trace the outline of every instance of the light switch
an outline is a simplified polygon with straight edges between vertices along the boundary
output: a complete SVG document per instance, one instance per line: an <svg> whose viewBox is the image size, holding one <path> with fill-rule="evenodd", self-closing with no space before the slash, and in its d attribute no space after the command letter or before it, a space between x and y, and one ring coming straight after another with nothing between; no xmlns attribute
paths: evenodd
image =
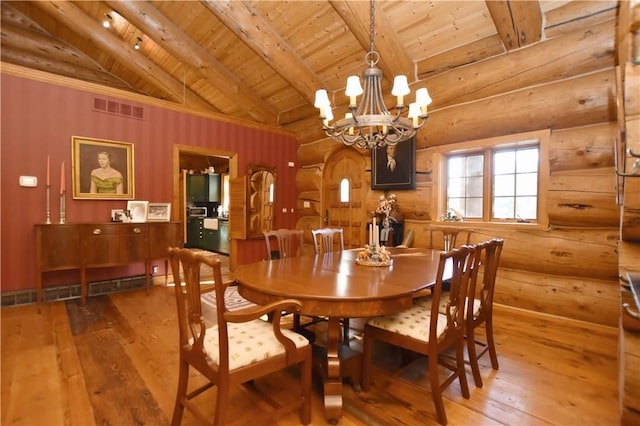
<svg viewBox="0 0 640 426"><path fill-rule="evenodd" d="M303 203L303 207L306 208L310 208L310 202L308 201L304 201Z"/></svg>
<svg viewBox="0 0 640 426"><path fill-rule="evenodd" d="M295 165L296 164L292 161L289 161L288 163L288 167L294 167Z"/></svg>
<svg viewBox="0 0 640 426"><path fill-rule="evenodd" d="M37 177L33 176L20 176L19 178L19 182L20 186L25 187L36 187L37 185Z"/></svg>
<svg viewBox="0 0 640 426"><path fill-rule="evenodd" d="M286 207L285 209L284 207L282 210L283 213L286 213L287 211Z"/></svg>

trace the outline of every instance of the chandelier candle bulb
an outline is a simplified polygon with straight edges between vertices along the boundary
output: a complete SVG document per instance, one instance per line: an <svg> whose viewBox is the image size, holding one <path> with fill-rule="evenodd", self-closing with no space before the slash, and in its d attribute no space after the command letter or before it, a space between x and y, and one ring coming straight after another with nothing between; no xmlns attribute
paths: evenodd
<svg viewBox="0 0 640 426"><path fill-rule="evenodd" d="M353 114L351 113L346 113L345 115L345 119L351 119L353 118ZM349 135L354 135L354 127L349 127L348 131L349 133Z"/></svg>

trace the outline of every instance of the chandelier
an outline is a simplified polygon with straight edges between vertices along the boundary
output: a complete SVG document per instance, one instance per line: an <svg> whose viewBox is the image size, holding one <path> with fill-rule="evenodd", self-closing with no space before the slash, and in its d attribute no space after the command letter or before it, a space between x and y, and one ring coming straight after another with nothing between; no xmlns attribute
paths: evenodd
<svg viewBox="0 0 640 426"><path fill-rule="evenodd" d="M321 89L316 91L314 106L320 109L320 118L323 124L323 129L328 136L349 146L372 149L396 144L409 139L415 135L417 130L424 125L427 119L427 107L432 101L426 88L421 88L416 91L416 102L409 104L407 117L400 116L406 108L404 104L404 97L410 93L407 77L403 75L395 76L391 95L396 96L397 102L394 115L385 106L381 88L382 72L376 65L380 58L379 54L374 48L375 22L375 9L374 0L371 0L370 17L370 50L365 55L365 62L369 67L363 71L364 91L357 76L348 77L345 93L349 98L349 110L344 119L338 120L330 126L329 122L333 119L332 109L326 89ZM358 95L363 95L359 105L355 102Z"/></svg>

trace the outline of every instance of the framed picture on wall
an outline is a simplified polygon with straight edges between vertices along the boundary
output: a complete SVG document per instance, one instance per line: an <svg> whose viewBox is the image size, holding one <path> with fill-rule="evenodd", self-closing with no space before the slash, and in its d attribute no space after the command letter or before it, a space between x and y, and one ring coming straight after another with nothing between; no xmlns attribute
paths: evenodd
<svg viewBox="0 0 640 426"><path fill-rule="evenodd" d="M371 183L372 189L377 190L392 190L415 189L415 137L405 141L383 147L378 147L372 151L371 160L371 168L372 172Z"/></svg>
<svg viewBox="0 0 640 426"><path fill-rule="evenodd" d="M72 186L74 199L134 199L134 152L132 143L121 142L74 136L72 136Z"/></svg>

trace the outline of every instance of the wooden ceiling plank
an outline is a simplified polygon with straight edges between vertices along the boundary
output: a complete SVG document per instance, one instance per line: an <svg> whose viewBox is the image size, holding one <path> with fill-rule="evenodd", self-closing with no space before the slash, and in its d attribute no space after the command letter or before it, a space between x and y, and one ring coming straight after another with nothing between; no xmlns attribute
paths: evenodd
<svg viewBox="0 0 640 426"><path fill-rule="evenodd" d="M77 34L90 40L118 61L129 68L146 81L163 90L174 101L201 108L210 110L211 106L198 95L190 90L183 87L182 83L174 78L145 57L139 54L123 41L105 29L98 23L69 1L33 1L37 6L51 15Z"/></svg>
<svg viewBox="0 0 640 426"><path fill-rule="evenodd" d="M507 50L513 50L541 40L542 34L542 12L538 1L497 0L487 0L485 2L496 27L498 33L501 37L504 45Z"/></svg>
<svg viewBox="0 0 640 426"><path fill-rule="evenodd" d="M234 34L248 46L285 80L299 92L310 104L314 103L315 90L326 86L324 82L316 75L312 68L297 55L294 48L279 34L275 31L271 24L256 10L249 4L242 2L204 0L203 2L211 12L215 14Z"/></svg>
<svg viewBox="0 0 640 426"><path fill-rule="evenodd" d="M375 13L375 30L374 47L381 57L378 66L383 72L383 76L391 80L397 75L406 75L410 83L416 80L415 64L404 48L402 43L395 30L386 16L380 13ZM362 1L330 0L331 4L347 25L364 50L368 52L370 48L370 3Z"/></svg>
<svg viewBox="0 0 640 426"><path fill-rule="evenodd" d="M181 62L197 70L209 83L235 103L242 106L253 118L260 122L272 124L276 123L277 117L277 112L268 107L268 102L258 96L228 69L208 52L194 41L168 18L147 1L125 2L106 1L110 6Z"/></svg>
<svg viewBox="0 0 640 426"><path fill-rule="evenodd" d="M421 80L435 74L479 61L498 55L505 53L505 49L499 36L497 34L492 36L483 38L478 40L441 53L417 62L417 67L418 79Z"/></svg>

